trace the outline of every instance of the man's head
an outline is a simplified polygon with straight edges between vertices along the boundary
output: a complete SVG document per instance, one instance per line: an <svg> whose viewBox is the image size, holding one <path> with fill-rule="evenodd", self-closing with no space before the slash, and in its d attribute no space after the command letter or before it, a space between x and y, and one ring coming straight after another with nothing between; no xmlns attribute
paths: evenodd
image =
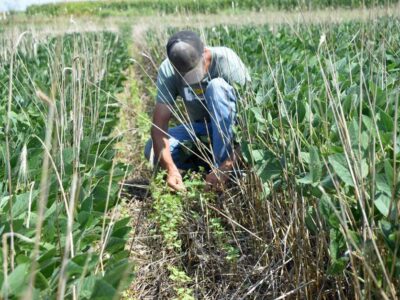
<svg viewBox="0 0 400 300"><path fill-rule="evenodd" d="M192 84L200 82L204 77L205 73L203 53L204 53L204 45L199 36L195 33L191 31L180 31L171 36L168 41L166 48L167 48L167 54L170 61L174 67L181 75L187 84Z"/></svg>

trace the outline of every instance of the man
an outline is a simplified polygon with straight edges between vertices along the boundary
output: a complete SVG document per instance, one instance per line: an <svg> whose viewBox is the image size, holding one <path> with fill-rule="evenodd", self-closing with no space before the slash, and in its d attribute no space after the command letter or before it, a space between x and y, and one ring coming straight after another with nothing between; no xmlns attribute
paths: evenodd
<svg viewBox="0 0 400 300"><path fill-rule="evenodd" d="M225 172L231 170L234 164L233 145L233 128L236 118L236 106L237 96L234 85L244 86L251 79L243 63L233 50L225 47L205 47L199 36L191 31L180 31L170 37L166 47L168 58L164 60L159 69L157 80L157 102L153 114L153 125L151 131L151 138L145 146L145 157L150 160L153 152L154 158L167 172L167 182L170 187L178 191L185 189L179 169L188 169L192 167L191 161L181 161L182 153L185 148L185 143L192 142L199 144L199 136L210 136L212 146L211 157L212 172L206 176L206 182L209 187L214 188L228 180ZM182 124L168 130L170 119L174 115ZM184 104L183 109L176 105L176 99L178 95L182 97Z"/></svg>

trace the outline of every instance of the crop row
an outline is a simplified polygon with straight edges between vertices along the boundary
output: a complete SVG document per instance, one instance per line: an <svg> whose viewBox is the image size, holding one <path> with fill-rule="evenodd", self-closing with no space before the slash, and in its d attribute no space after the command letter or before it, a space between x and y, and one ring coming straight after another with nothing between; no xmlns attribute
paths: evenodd
<svg viewBox="0 0 400 300"><path fill-rule="evenodd" d="M114 127L119 118L119 106L113 95L121 91L124 78L123 73L129 64L126 46L115 34L107 33L74 34L40 40L26 34L20 37L19 44L15 45L5 36L0 37L3 46L0 61L0 179L0 232L2 238L2 246L0 281L2 299L17 299L23 295L30 299L53 298L57 295L61 298L86 299L100 297L112 298L129 276L131 267L124 249L127 237L129 217L117 220L115 216L119 206L119 182L128 171L126 167L116 162L114 145L119 139L113 136Z"/></svg>
<svg viewBox="0 0 400 300"><path fill-rule="evenodd" d="M83 15L87 14L104 16L125 14L138 15L145 13L154 13L167 14L180 12L181 13L216 13L221 10L233 10L241 9L261 11L264 8L287 9L293 9L297 8L308 9L331 7L355 7L381 5L386 5L398 2L393 0L367 0L363 1L359 0L314 0L300 1L290 0L278 1L264 0L258 1L246 0L242 1L220 0L205 0L201 1L195 0L176 0L172 1L166 0L157 1L149 0L121 0L117 1L107 1L85 2L33 5L27 8L27 15L49 15L53 16L60 15Z"/></svg>
<svg viewBox="0 0 400 300"><path fill-rule="evenodd" d="M263 185L263 200L272 203L263 214L258 211L259 223L271 224L270 207L286 205L294 210L289 227L298 227L293 245L299 244L298 236L309 249L307 253L294 246L290 253L298 270L317 268L315 272L323 272L325 277L353 288L347 290L348 296L353 294L395 298L400 280L399 173L400 143L398 114L400 66L400 23L398 19L381 19L373 22L353 22L334 25L311 25L282 26L272 29L268 27L236 27L224 26L207 29L203 32L208 45L221 45L233 48L250 68L252 77L252 91L243 92L240 107L240 126L238 134L244 156ZM149 34L147 39L151 45L164 44L168 34L177 29L171 29L165 35ZM279 221L274 230L283 226L282 220L290 212L278 210ZM317 289L322 288L315 277L308 271ZM153 50L153 57L163 57L159 50ZM329 265L321 257L320 252L329 257ZM311 254L316 258L307 261ZM268 228L256 228L262 231Z"/></svg>

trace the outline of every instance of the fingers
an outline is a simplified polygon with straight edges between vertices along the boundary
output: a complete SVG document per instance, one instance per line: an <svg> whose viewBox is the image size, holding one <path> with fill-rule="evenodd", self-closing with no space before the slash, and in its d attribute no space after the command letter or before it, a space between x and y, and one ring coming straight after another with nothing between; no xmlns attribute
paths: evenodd
<svg viewBox="0 0 400 300"><path fill-rule="evenodd" d="M170 184L170 187L176 191L184 191L186 189L183 183L181 182L178 182Z"/></svg>
<svg viewBox="0 0 400 300"><path fill-rule="evenodd" d="M214 173L211 173L206 176L206 182L205 191L207 192L213 190L217 188L218 182L219 181L217 177Z"/></svg>
<svg viewBox="0 0 400 300"><path fill-rule="evenodd" d="M218 191L222 191L229 177L223 174L224 173L218 174L215 173L217 172L212 172L206 176L206 180L205 191L208 192L212 190ZM178 172L172 172L168 175L167 182L168 186L174 190L175 191L184 191L187 189L186 188L183 182L181 174Z"/></svg>
<svg viewBox="0 0 400 300"><path fill-rule="evenodd" d="M213 184L209 182L206 181L205 188L204 187L205 192L210 192L213 188Z"/></svg>
<svg viewBox="0 0 400 300"><path fill-rule="evenodd" d="M206 182L205 191L208 192L212 190L218 191L219 192L223 191L225 185L228 179L227 175L221 174L219 176L214 172L212 172L206 176Z"/></svg>
<svg viewBox="0 0 400 300"><path fill-rule="evenodd" d="M186 189L183 183L181 175L178 173L177 175L176 173L169 176L167 182L170 188L171 187L173 190L178 191L183 191Z"/></svg>

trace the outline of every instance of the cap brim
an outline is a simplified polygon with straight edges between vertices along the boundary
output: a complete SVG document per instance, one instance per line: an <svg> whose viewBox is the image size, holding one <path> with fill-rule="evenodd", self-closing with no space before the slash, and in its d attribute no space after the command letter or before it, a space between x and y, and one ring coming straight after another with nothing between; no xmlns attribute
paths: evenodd
<svg viewBox="0 0 400 300"><path fill-rule="evenodd" d="M183 76L184 82L189 85L193 84L198 83L204 78L204 69L203 58L201 58L195 68L194 68L188 72Z"/></svg>

